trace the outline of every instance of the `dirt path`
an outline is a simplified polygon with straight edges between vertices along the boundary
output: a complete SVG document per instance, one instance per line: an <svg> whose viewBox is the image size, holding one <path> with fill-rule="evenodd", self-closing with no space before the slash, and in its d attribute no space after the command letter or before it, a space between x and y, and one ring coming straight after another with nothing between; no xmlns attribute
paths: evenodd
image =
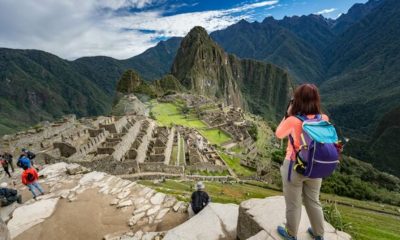
<svg viewBox="0 0 400 240"><path fill-rule="evenodd" d="M96 190L88 190L79 195L78 200L70 202L64 199L60 199L56 209L52 216L45 221L20 234L15 240L39 240L43 239L50 240L77 240L102 239L105 234L116 232L124 232L129 230L127 222L132 213L132 209L128 209L121 210L109 205L111 197L99 194Z"/></svg>

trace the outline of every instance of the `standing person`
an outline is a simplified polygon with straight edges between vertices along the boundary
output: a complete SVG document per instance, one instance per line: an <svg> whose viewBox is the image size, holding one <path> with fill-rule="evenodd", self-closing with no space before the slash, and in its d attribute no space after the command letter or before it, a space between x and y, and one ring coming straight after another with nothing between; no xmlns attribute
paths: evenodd
<svg viewBox="0 0 400 240"><path fill-rule="evenodd" d="M33 194L33 198L36 199L37 196L35 192L35 188L38 190L41 195L44 195L44 192L42 188L38 182L38 176L39 178L37 171L33 168L28 168L25 166L23 166L24 172L23 172L21 177L22 179L22 183L27 186L32 193Z"/></svg>
<svg viewBox="0 0 400 240"><path fill-rule="evenodd" d="M36 157L35 153L32 152L24 148L22 148L22 154L28 158L31 162L32 166L34 166L34 161L32 160Z"/></svg>
<svg viewBox="0 0 400 240"><path fill-rule="evenodd" d="M3 155L4 159L8 161L10 167L11 167L13 173L15 171L13 163L13 155L9 154L11 153L5 152Z"/></svg>
<svg viewBox="0 0 400 240"><path fill-rule="evenodd" d="M198 182L196 185L196 191L192 193L191 197L191 201L190 206L191 206L190 210L193 212L189 212L190 217L198 213L207 206L210 201L210 197L209 196L205 191L205 185L202 183L204 182Z"/></svg>
<svg viewBox="0 0 400 240"><path fill-rule="evenodd" d="M289 104L286 115L277 128L275 133L277 138L282 139L289 136L293 142L288 141L288 146L286 150L286 157L280 169L282 177L283 187L283 193L285 198L286 208L286 227L279 226L277 230L280 235L285 239L290 240L295 240L296 238L301 217L302 199L312 227L307 229L314 239L322 240L324 235L324 220L323 211L319 199L322 178L310 178L303 175L292 169L293 164L296 160L296 152L300 149L301 141L300 141L302 130L302 120L296 116L303 116L308 119L317 118L322 118L322 120L328 121L328 117L321 112L320 96L317 87L312 84L303 84L296 89L294 93L294 97Z"/></svg>
<svg viewBox="0 0 400 240"><path fill-rule="evenodd" d="M17 162L17 166L24 169L24 167L29 168L31 168L31 163L30 159L23 154L22 153Z"/></svg>
<svg viewBox="0 0 400 240"><path fill-rule="evenodd" d="M5 156L0 156L0 162L5 172L6 172L10 179L12 177L9 171L9 165L8 161L3 157Z"/></svg>

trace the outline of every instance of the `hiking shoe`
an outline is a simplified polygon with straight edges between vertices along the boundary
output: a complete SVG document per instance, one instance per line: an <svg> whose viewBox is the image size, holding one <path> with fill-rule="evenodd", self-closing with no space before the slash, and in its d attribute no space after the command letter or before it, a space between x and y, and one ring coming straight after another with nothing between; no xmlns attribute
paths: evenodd
<svg viewBox="0 0 400 240"><path fill-rule="evenodd" d="M315 236L313 231L311 227L308 228L308 233L316 240L323 240L325 239L321 236Z"/></svg>
<svg viewBox="0 0 400 240"><path fill-rule="evenodd" d="M297 240L297 238L293 236L290 235L285 227L279 226L278 225L277 231L281 237L283 237L284 240Z"/></svg>

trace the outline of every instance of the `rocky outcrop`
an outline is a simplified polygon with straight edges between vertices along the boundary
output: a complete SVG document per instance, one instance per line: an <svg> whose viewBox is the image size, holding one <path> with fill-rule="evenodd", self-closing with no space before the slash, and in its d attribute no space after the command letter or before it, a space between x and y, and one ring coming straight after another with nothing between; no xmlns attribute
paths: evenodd
<svg viewBox="0 0 400 240"><path fill-rule="evenodd" d="M54 211L56 207L57 201L58 203L58 198L47 199L38 201L32 204L22 206L16 209L13 213L12 219L8 223L8 227L10 232L11 238L14 238L23 232L32 227L42 222L51 215Z"/></svg>
<svg viewBox="0 0 400 240"><path fill-rule="evenodd" d="M116 91L125 94L130 94L134 93L142 82L142 81L140 78L139 74L132 70L129 70L125 71L119 80L117 84Z"/></svg>
<svg viewBox="0 0 400 240"><path fill-rule="evenodd" d="M0 218L0 240L10 240L10 236L9 231L7 227L2 218Z"/></svg>
<svg viewBox="0 0 400 240"><path fill-rule="evenodd" d="M224 100L226 104L238 107L243 106L243 99L238 84L235 80L232 70L229 63L229 55L224 52L208 35L205 29L201 27L194 27L182 41L171 70L172 74L177 78L184 87L193 92L201 95L218 98Z"/></svg>
<svg viewBox="0 0 400 240"><path fill-rule="evenodd" d="M240 204L237 232L237 236L239 240L264 240L266 239L277 240L281 239L276 230L278 225L283 225L285 222L285 204L284 197L279 196L262 199L252 199L245 201ZM336 230L329 223L325 222L325 239L348 240L352 238L346 233ZM302 215L298 235L298 239L311 240L312 238L307 232L308 227L310 227L310 223L304 207L302 207Z"/></svg>
<svg viewBox="0 0 400 240"><path fill-rule="evenodd" d="M286 72L274 65L248 59L241 60L235 56L225 53L208 35L205 29L201 27L194 27L183 40L179 49L171 70L173 75L179 80L181 84L191 91L195 93L223 100L226 104L238 107L243 107L270 120L276 120L278 115L284 112L291 90L291 82L290 78Z"/></svg>
<svg viewBox="0 0 400 240"><path fill-rule="evenodd" d="M13 238L19 235L26 235L25 231L29 230L34 226L38 225L45 221L62 206L61 202L80 202L81 197L89 192L92 198L102 198L109 202L108 207L114 209L118 214L122 214L127 211L132 212L126 220L126 227L132 231L122 234L128 236L137 236L136 240L147 239L154 239L155 236L162 236L164 233L153 233L163 221L167 218L171 219L171 215L180 219L175 221L173 227L180 224L186 217L187 204L179 201L173 197L155 191L149 188L133 182L101 172L90 172L82 174L88 170L76 164L61 163L46 166L38 173L43 177L40 181L43 187L48 190L46 195L37 197L37 201L29 200L22 205L18 205L12 214L12 218L8 221L7 225L11 236ZM120 239L121 233L115 235L111 231L106 239ZM44 239L46 236L45 229L40 234ZM138 233L138 229L149 232ZM86 214L84 209L78 214ZM71 222L66 221L66 224L71 224ZM6 232L0 234L6 236ZM79 217L79 215L69 217ZM86 201L82 200L81 204Z"/></svg>
<svg viewBox="0 0 400 240"><path fill-rule="evenodd" d="M111 114L114 115L118 116L131 115L145 115L146 109L146 107L143 102L140 101L135 95L131 94L128 95L120 96L118 102L114 105Z"/></svg>
<svg viewBox="0 0 400 240"><path fill-rule="evenodd" d="M203 239L212 240L236 240L236 230L238 215L238 206L235 204L225 204L211 203L197 215L181 225L169 231L164 238L164 240L205 240Z"/></svg>

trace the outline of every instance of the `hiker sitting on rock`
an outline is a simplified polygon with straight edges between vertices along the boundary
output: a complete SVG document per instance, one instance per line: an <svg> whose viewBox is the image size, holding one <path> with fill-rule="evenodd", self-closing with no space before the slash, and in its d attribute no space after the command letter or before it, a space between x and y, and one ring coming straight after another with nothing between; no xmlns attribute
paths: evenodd
<svg viewBox="0 0 400 240"><path fill-rule="evenodd" d="M0 184L0 206L7 206L15 202L21 203L22 201L21 195L19 194L18 194L17 190L12 189L8 188L8 184L5 182L4 182Z"/></svg>
<svg viewBox="0 0 400 240"><path fill-rule="evenodd" d="M22 179L22 183L27 186L32 193L33 194L33 198L36 199L37 196L35 192L35 188L39 191L41 195L44 195L44 190L43 192L42 188L38 182L38 178L39 178L37 171L33 168L29 168L25 166L23 166L24 172L23 172L21 177Z"/></svg>
<svg viewBox="0 0 400 240"><path fill-rule="evenodd" d="M192 193L191 197L191 201L189 211L189 217L191 217L198 213L204 208L207 206L210 201L210 198L208 194L204 191L205 187L205 186L202 182L198 182L196 185L196 191Z"/></svg>

